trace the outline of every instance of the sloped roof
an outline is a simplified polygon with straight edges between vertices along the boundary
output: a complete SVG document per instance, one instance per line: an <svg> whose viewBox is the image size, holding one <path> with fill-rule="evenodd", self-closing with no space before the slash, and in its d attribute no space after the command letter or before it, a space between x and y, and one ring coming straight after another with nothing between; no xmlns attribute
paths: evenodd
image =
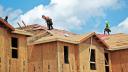
<svg viewBox="0 0 128 72"><path fill-rule="evenodd" d="M25 27L17 28L19 29L27 31L32 33L33 35L33 36L28 38L28 44L39 44L49 42L56 41L60 41L76 44L78 44L95 35L106 47L108 47L105 42L100 39L96 34L95 32L88 33L81 35L70 32L63 30L56 29L48 30L47 31L47 27L41 25L35 24L31 25L29 25Z"/></svg>
<svg viewBox="0 0 128 72"><path fill-rule="evenodd" d="M58 35L47 37L43 37L40 39L34 42L33 44L37 44L49 42L56 41L61 41L75 44L78 44L82 42L95 35L106 47L108 47L105 42L100 39L96 34L95 32L91 32L91 33L84 34L82 35L68 36L62 36Z"/></svg>
<svg viewBox="0 0 128 72"><path fill-rule="evenodd" d="M101 35L97 35L103 40L104 40L109 47L109 50L115 50L128 49L128 34L118 33L118 34L104 35L99 34Z"/></svg>
<svg viewBox="0 0 128 72"><path fill-rule="evenodd" d="M24 35L29 36L33 35L32 34L23 30L16 29L3 19L1 17L0 20L1 24L2 24L11 30L11 33L16 34Z"/></svg>
<svg viewBox="0 0 128 72"><path fill-rule="evenodd" d="M77 35L77 34L63 30L56 29L48 30L47 31L47 27L37 24L31 24L33 25L28 25L24 27L18 28L16 29L24 30L33 34L33 36L28 38L28 43L31 43L37 40L42 38L43 37L48 37L51 36L49 37L59 35L60 36L64 36L62 35L67 34L71 36Z"/></svg>
<svg viewBox="0 0 128 72"><path fill-rule="evenodd" d="M55 41L61 41L71 43L77 44L80 43L81 40L86 37L91 36L89 35L94 33L87 33L89 34L81 35L70 36L66 36L62 35L64 36L58 34L51 36L47 37L43 37L40 39L34 42L34 44L38 44L43 43Z"/></svg>
<svg viewBox="0 0 128 72"><path fill-rule="evenodd" d="M37 34L44 32L45 31L46 33L46 31L50 33L51 34L57 34L62 35L66 34L73 35L77 35L77 34L70 32L69 32L65 30L56 29L48 30L47 27L37 24L33 24L31 25L27 25L25 28L25 26L21 28L16 28L19 29L31 32L31 33L35 34L39 33Z"/></svg>
<svg viewBox="0 0 128 72"><path fill-rule="evenodd" d="M31 36L34 35L30 33L23 30L15 29L16 30L11 32L11 33L16 34L18 34L27 36Z"/></svg>
<svg viewBox="0 0 128 72"><path fill-rule="evenodd" d="M5 19L0 18L0 23L7 27L8 28L13 31L15 30L9 23L4 20Z"/></svg>

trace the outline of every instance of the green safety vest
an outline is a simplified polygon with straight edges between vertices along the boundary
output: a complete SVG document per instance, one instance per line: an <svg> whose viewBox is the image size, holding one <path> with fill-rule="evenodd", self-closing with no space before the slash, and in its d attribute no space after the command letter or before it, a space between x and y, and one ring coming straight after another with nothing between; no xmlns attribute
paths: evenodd
<svg viewBox="0 0 128 72"><path fill-rule="evenodd" d="M109 29L110 27L110 25L108 21L106 23L106 28Z"/></svg>

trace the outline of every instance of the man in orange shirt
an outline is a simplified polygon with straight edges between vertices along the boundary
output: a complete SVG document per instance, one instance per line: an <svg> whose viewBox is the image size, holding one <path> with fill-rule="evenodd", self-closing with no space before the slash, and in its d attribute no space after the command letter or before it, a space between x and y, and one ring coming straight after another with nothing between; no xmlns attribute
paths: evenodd
<svg viewBox="0 0 128 72"><path fill-rule="evenodd" d="M53 25L52 19L46 16L42 15L42 18L46 21L48 29L48 30L52 30L53 28L52 24Z"/></svg>

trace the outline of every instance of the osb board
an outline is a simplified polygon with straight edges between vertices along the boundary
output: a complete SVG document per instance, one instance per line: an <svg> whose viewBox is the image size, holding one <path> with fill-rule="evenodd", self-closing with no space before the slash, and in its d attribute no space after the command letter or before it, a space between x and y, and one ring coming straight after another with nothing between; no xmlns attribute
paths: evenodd
<svg viewBox="0 0 128 72"><path fill-rule="evenodd" d="M112 68L112 72L128 72L128 50L127 49L123 50L115 51L111 52L111 62Z"/></svg>
<svg viewBox="0 0 128 72"><path fill-rule="evenodd" d="M29 57L29 72L35 72L33 71L38 72L57 72L57 53L56 42L53 42L49 43L41 44L33 46L29 46L29 55L28 53Z"/></svg>
<svg viewBox="0 0 128 72"><path fill-rule="evenodd" d="M26 48L27 50L26 45L27 47L26 43L27 45L26 41L26 37L24 36L23 36L12 34L5 29L4 28L0 28L0 40L1 38L0 45L1 43L0 47L0 51L1 57L0 55L1 59L1 72L24 72L22 71L27 72L27 58L26 55L27 57L26 53L27 54L26 50L27 52ZM14 36L18 38L19 38L19 42L18 55L18 59L12 59L11 52L11 37ZM17 64L17 68L13 66L16 66Z"/></svg>
<svg viewBox="0 0 128 72"><path fill-rule="evenodd" d="M41 53L42 51L40 50L42 49L36 46L29 48L31 47L27 48L30 50L28 50L29 52L28 56L29 54L29 62L41 61L42 54Z"/></svg>
<svg viewBox="0 0 128 72"><path fill-rule="evenodd" d="M11 37L14 37L18 38L18 49L17 47L18 53L18 59L11 58L11 61L10 59L11 63L9 64L11 64L10 69L15 70L19 72L28 72L28 66L27 61L28 63L27 50L27 43L26 36L14 34L11 34ZM15 66L13 65L17 64L18 68L12 67L11 69L11 66ZM9 56L11 57L11 55ZM11 42L11 39L10 40ZM11 52L11 51L10 50L10 52ZM12 70L12 72L13 72L13 71Z"/></svg>
<svg viewBox="0 0 128 72"><path fill-rule="evenodd" d="M0 72L1 72L1 58L2 60L1 56L2 58L2 52L4 51L2 51L3 39L2 34L3 36L3 32L0 27L0 41L1 39L0 44Z"/></svg>
<svg viewBox="0 0 128 72"><path fill-rule="evenodd" d="M29 61L28 66L29 66L28 69L29 71L27 72L42 72L43 67L43 63L42 56L43 58L42 49L37 46L29 46L28 51L28 57L29 55L28 59L29 57L28 61L29 59L28 63Z"/></svg>
<svg viewBox="0 0 128 72"><path fill-rule="evenodd" d="M46 71L53 72L57 72L57 47L56 49L57 45L56 47L56 42L52 42L54 43L47 43L41 46L43 46L43 68L44 66L43 72L48 72Z"/></svg>
<svg viewBox="0 0 128 72"><path fill-rule="evenodd" d="M10 40L9 39L10 35L6 29L2 28L0 28L0 40L1 38L0 45L0 52L1 56L0 54L1 60L1 72L6 72L10 69L8 69L9 63L9 55L8 57L9 53L10 48L9 50L10 46L10 41L9 43Z"/></svg>
<svg viewBox="0 0 128 72"><path fill-rule="evenodd" d="M3 51L2 52L3 48L3 38L4 32L3 28L0 27L0 41L1 39L0 44L0 72L1 72L1 62Z"/></svg>
<svg viewBox="0 0 128 72"><path fill-rule="evenodd" d="M77 44L75 47L75 56L76 68L77 72L80 72L80 63L79 60L80 62L79 57L79 48Z"/></svg>
<svg viewBox="0 0 128 72"><path fill-rule="evenodd" d="M19 36L19 42L20 40L19 47L20 45L19 50L19 57L20 61L19 64L21 61L20 67L21 65L20 71L23 72L28 72L28 63L27 50L27 38L24 36Z"/></svg>
<svg viewBox="0 0 128 72"><path fill-rule="evenodd" d="M120 34L115 34L107 36L103 39L111 48L116 48L128 46L128 34L118 33Z"/></svg>
<svg viewBox="0 0 128 72"><path fill-rule="evenodd" d="M20 68L19 64L20 65L18 61L16 59L12 59L14 60L11 60L10 71L11 72L21 72L19 68Z"/></svg>
<svg viewBox="0 0 128 72"><path fill-rule="evenodd" d="M30 63L29 64L29 71L27 72L43 72L42 69L42 62L32 62Z"/></svg>
<svg viewBox="0 0 128 72"><path fill-rule="evenodd" d="M60 72L62 71L63 72L77 72L77 66L80 65L75 63L79 63L78 60L78 49L76 45L62 42L52 42L50 43L41 44L34 46L29 46L29 50L28 50L30 54L29 55L29 72L38 71L42 72L41 71L45 72L49 71L50 72L57 72L57 68L61 69L60 70ZM64 49L63 47L65 46L69 46L69 64L65 64L64 61ZM57 61L58 57L57 48L59 48L59 59L60 63L59 64L60 64L58 68L58 65ZM41 68L39 70L39 67L43 67ZM39 65L39 63L41 64L43 65Z"/></svg>
<svg viewBox="0 0 128 72"><path fill-rule="evenodd" d="M105 72L105 66L104 51L104 46L100 44L102 43L97 42L93 37L92 42L92 46L91 43L91 39L87 39L87 40L80 44L79 43L79 48L80 62L80 72ZM90 70L90 65L89 61L90 57L89 48L95 49L96 57L96 70Z"/></svg>
<svg viewBox="0 0 128 72"><path fill-rule="evenodd" d="M60 63L59 61L60 66L59 64L60 67L57 67L61 70L59 71L66 72L77 72L77 64L75 64L79 62L75 60L77 60L78 59L74 57L77 57L74 55L78 53L74 53L77 51L75 51L76 45L68 43L62 42L58 42L58 45L57 43L59 50L59 59ZM69 50L69 64L65 64L64 61L64 46L68 46ZM78 55L77 54L77 56L78 56Z"/></svg>

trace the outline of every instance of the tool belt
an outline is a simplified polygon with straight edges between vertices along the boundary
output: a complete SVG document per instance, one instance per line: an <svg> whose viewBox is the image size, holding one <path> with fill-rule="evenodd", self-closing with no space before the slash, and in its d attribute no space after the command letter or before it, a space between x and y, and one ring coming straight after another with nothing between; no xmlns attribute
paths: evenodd
<svg viewBox="0 0 128 72"><path fill-rule="evenodd" d="M108 32L110 32L112 31L108 28L103 29Z"/></svg>

